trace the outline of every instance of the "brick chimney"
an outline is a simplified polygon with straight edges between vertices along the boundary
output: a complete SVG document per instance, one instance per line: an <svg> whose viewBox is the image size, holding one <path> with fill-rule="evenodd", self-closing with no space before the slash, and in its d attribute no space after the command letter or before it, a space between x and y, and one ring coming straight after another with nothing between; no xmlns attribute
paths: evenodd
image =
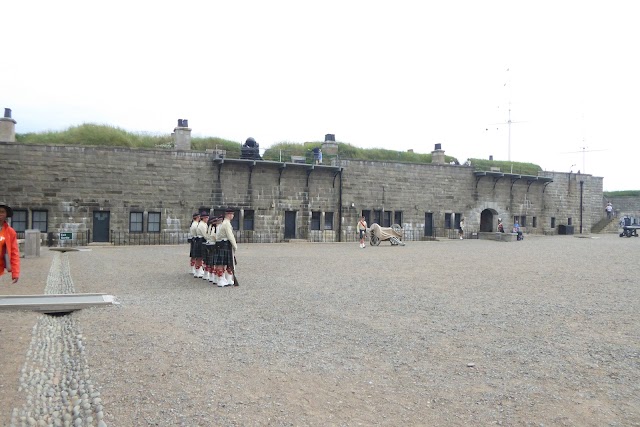
<svg viewBox="0 0 640 427"><path fill-rule="evenodd" d="M4 117L0 118L0 141L5 142L16 142L15 135L15 126L17 122L11 118L11 108L5 108L4 113Z"/></svg>
<svg viewBox="0 0 640 427"><path fill-rule="evenodd" d="M432 152L432 164L445 164L445 157L444 150L441 149L441 144L439 143L435 144L435 148Z"/></svg>
<svg viewBox="0 0 640 427"><path fill-rule="evenodd" d="M175 147L178 150L191 150L191 131L192 129L188 127L188 119L178 119L178 126L174 130L172 135L174 139Z"/></svg>

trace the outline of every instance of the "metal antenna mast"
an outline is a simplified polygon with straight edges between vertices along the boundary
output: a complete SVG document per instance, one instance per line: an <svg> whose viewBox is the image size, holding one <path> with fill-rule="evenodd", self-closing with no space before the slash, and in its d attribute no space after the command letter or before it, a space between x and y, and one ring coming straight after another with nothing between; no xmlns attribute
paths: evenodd
<svg viewBox="0 0 640 427"><path fill-rule="evenodd" d="M608 151L605 149L588 150L588 148L585 144L580 149L579 151L568 152L564 152L563 154L567 154L582 153L583 161L583 167L581 172L584 174L586 173L586 166L585 161L586 157L586 153L589 152ZM584 144L584 140L583 139L583 144Z"/></svg>
<svg viewBox="0 0 640 427"><path fill-rule="evenodd" d="M506 122L494 123L490 125L499 125L508 124L508 161L511 161L511 123L524 123L519 121L511 121L511 90L510 77L507 82L502 86L504 87L508 86L509 90L508 113L508 119ZM507 68L506 71L509 72L509 68Z"/></svg>

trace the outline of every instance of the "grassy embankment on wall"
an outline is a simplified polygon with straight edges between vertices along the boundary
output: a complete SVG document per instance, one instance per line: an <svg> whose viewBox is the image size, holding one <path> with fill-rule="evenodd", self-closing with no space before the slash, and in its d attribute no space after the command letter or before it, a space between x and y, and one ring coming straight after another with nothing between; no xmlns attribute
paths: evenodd
<svg viewBox="0 0 640 427"><path fill-rule="evenodd" d="M170 134L133 133L113 126L93 124L82 124L65 130L34 133L17 134L16 139L18 143L33 144L102 146L156 149L173 149L173 142ZM360 148L347 143L338 142L338 156L343 159L416 163L431 163L432 157L431 153L416 153L412 151L400 151L378 148ZM303 143L285 142L277 143L261 152L264 160L281 161L290 161L291 156L303 156L310 164L313 160L312 149L323 146L321 141ZM493 161L481 159L469 159L470 165L476 170L490 171L492 167L498 167L504 173L512 173L530 175L536 175L543 169L536 164L502 161ZM208 149L217 149L226 150L227 158L240 158L242 143L214 137L192 137L192 150L197 151L204 151ZM444 156L447 163L460 164L457 158L450 156ZM331 159L324 153L324 163L328 163Z"/></svg>
<svg viewBox="0 0 640 427"><path fill-rule="evenodd" d="M17 142L27 144L102 146L154 149L173 149L173 142L170 134L157 135L144 133L133 133L113 126L92 124L85 124L58 131L51 131L35 133L16 134ZM345 143L338 142L339 158L364 160L409 162L414 163L431 163L431 154L398 151L377 148L369 149L361 148ZM309 163L313 160L312 149L322 146L322 142L307 142L301 143L279 142L264 150L263 159L275 161L290 161L290 156L304 156ZM214 137L192 137L192 151L204 151L208 149L217 149L226 150L226 155L230 158L239 158L241 150L242 143ZM446 156L446 162L457 162L457 158Z"/></svg>

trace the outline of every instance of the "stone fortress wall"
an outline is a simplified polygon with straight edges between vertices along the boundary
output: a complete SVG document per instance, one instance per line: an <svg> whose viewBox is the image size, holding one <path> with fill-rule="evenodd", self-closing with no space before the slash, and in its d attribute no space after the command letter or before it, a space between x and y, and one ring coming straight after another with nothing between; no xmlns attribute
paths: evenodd
<svg viewBox="0 0 640 427"><path fill-rule="evenodd" d="M92 230L94 213L110 212L109 230L129 232L131 212L143 212L145 225L149 212L160 213L162 231L188 231L193 211L204 208L215 212L229 206L238 209L240 230L244 231L243 216L248 210L253 214L252 233L269 241L279 241L286 237L315 240L320 233L323 240L344 240L347 233L354 233L359 214L364 211L383 225L398 222L414 236L424 235L425 225L437 236L445 236L464 217L467 230L495 231L498 217L502 218L507 230L512 226L514 217L518 217L526 233L556 234L560 225L573 225L576 232L587 233L603 216L603 178L583 174L548 172L540 174L546 181L506 174L502 177L476 176L473 167L445 164L443 152L437 143L432 165L377 161L333 160L331 165L315 165L240 159L225 159L211 153L195 152L188 149L190 128L176 128L175 135L181 135L180 149L164 150L94 147L28 145L0 140L0 153L6 177L0 190L0 200L6 200L16 210L37 211L47 211L48 232ZM286 218L294 218L295 230L285 237ZM320 230L312 230L312 218L320 217Z"/></svg>
<svg viewBox="0 0 640 427"><path fill-rule="evenodd" d="M476 179L472 167L443 164L439 165L343 160L334 166L317 166L309 173L308 165L286 164L259 161L247 162L227 160L219 165L209 153L97 147L39 146L0 142L0 153L7 177L0 192L0 198L9 201L15 209L44 210L48 212L49 231L90 229L93 211L110 211L111 229L129 230L129 212L160 212L164 230L187 230L191 213L199 208L221 209L227 206L255 211L254 231L283 231L285 211L296 211L296 238L309 238L311 211L334 214L333 233L340 227L343 232L352 231L362 210L391 212L392 223L401 211L402 225L408 229L424 229L425 213L432 213L435 230L443 230L445 213L462 214L469 229L480 229L481 211L490 208L509 227L514 216L527 216L526 232L551 234L571 217L574 227L580 224L580 181L583 181L583 227L585 231L602 218L602 178L568 173L544 173L554 181L547 185L508 180ZM551 227L551 217L556 219L556 228ZM340 184L342 184L342 206L340 206ZM536 216L536 228L531 222Z"/></svg>

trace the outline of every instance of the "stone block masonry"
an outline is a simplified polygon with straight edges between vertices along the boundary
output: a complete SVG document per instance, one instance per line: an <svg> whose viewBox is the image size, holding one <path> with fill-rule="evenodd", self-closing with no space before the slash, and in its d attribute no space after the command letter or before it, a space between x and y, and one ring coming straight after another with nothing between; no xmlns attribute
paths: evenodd
<svg viewBox="0 0 640 427"><path fill-rule="evenodd" d="M162 150L95 147L29 145L0 141L0 153L6 178L0 191L0 198L10 203L15 210L27 212L27 228L32 228L34 212L46 213L46 231L56 233L63 230L94 231L94 212L109 212L109 230L129 232L132 213L143 213L143 232L147 232L149 214L160 215L161 230L187 231L192 211L202 208L217 210L230 206L240 210L240 230L244 231L243 217L246 210L253 213L253 232L273 236L274 241L284 238L287 212L293 212L295 239L311 239L320 233L325 240L344 240L346 233L353 233L359 216L364 209L392 222L398 219L407 230L424 230L426 218L434 218L431 226L445 236L445 227L454 228L456 218L464 217L467 230L495 231L498 217L502 217L506 228L510 228L514 217L526 220L526 233L554 234L557 226L571 220L578 231L580 212L585 231L602 217L602 178L568 173L544 172L553 182L547 184L508 179L476 178L472 167L455 165L342 160L330 167L265 161L218 159L211 153L176 150ZM318 231L314 216L322 219ZM579 206L582 190L582 212Z"/></svg>

